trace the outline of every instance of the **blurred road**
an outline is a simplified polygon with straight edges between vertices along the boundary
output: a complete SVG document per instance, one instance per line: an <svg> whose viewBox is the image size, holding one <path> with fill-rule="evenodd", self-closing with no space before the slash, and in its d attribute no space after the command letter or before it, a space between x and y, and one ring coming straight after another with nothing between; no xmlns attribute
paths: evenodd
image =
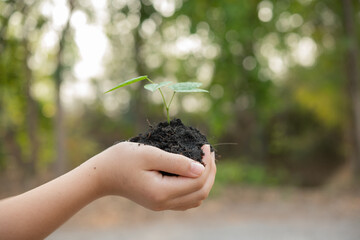
<svg viewBox="0 0 360 240"><path fill-rule="evenodd" d="M231 240L246 239L272 239L317 240L360 240L359 218L356 220L344 219L320 221L303 219L303 220L288 219L281 221L261 220L245 222L231 222L229 223L218 220L206 220L200 223L192 222L182 223L160 223L127 229L118 229L114 228L103 230L85 230L59 231L47 239L102 239L106 240L119 239L144 239L148 240L152 239L156 240L167 239L181 240L186 239L191 240L208 239L212 240L227 239Z"/></svg>
<svg viewBox="0 0 360 240"><path fill-rule="evenodd" d="M229 188L208 200L199 208L183 212L151 212L135 205L128 201L118 198L105 198L93 203L79 213L72 219L47 239L139 239L185 239L189 240L196 239L261 239L328 240L336 239L349 240L360 240L360 195L353 193L328 193L321 191L282 190L276 189L255 189Z"/></svg>

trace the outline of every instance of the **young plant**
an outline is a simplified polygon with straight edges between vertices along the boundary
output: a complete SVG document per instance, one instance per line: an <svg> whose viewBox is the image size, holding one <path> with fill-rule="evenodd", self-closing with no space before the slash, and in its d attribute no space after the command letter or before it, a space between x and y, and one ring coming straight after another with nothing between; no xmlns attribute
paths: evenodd
<svg viewBox="0 0 360 240"><path fill-rule="evenodd" d="M139 76L141 77L133 78L121 83L115 87L105 92L106 93L110 92L122 87L144 80L146 80L150 82L150 84L147 84L143 87L147 90L154 92L157 90L159 91L162 97L163 103L166 110L167 118L167 122L170 123L169 110L171 104L173 100L176 93L187 93L204 92L208 92L207 90L201 89L200 90L201 83L195 82L187 82L175 83L175 84L169 81L167 81L159 83L155 83L146 76ZM164 95L162 90L160 89L164 87L167 87L173 90L173 93L169 103L167 103Z"/></svg>

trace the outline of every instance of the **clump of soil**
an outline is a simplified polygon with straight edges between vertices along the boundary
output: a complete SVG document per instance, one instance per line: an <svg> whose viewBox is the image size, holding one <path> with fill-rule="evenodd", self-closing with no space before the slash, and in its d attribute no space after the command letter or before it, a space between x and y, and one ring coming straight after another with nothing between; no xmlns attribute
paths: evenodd
<svg viewBox="0 0 360 240"><path fill-rule="evenodd" d="M201 148L204 144L209 144L205 136L201 134L199 130L193 127L186 126L182 123L180 119L175 119L169 122L161 122L156 126L150 126L149 132L144 133L130 139L129 141L141 143L154 146L171 153L174 153L183 155L199 162L203 164L202 157L204 154Z"/></svg>

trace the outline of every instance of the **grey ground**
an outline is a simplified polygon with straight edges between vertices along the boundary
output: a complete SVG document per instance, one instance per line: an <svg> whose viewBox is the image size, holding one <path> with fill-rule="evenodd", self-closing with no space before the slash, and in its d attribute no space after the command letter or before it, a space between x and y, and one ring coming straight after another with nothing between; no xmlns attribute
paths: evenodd
<svg viewBox="0 0 360 240"><path fill-rule="evenodd" d="M324 239L360 240L360 195L355 193L294 190L239 188L237 187L219 191L199 208L183 212L152 212L137 206L126 200L113 197L101 199L85 208L58 230L47 238L50 239L143 239L147 240L154 239L188 239L267 239L320 240Z"/></svg>

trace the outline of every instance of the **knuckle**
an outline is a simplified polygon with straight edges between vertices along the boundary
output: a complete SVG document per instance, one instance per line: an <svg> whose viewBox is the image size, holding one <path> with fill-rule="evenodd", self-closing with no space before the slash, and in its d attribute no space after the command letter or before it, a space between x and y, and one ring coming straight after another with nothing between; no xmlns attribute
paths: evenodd
<svg viewBox="0 0 360 240"><path fill-rule="evenodd" d="M206 186L204 187L200 190L198 192L197 198L200 202L201 201L207 198L209 194L209 191L207 187Z"/></svg>
<svg viewBox="0 0 360 240"><path fill-rule="evenodd" d="M188 161L186 163L186 170L187 172L191 172L191 163L192 162Z"/></svg>
<svg viewBox="0 0 360 240"><path fill-rule="evenodd" d="M191 205L186 208L188 209L195 208L199 207L202 203L202 200L201 200L199 201L198 201Z"/></svg>
<svg viewBox="0 0 360 240"><path fill-rule="evenodd" d="M217 167L214 161L213 166L213 170L216 174L217 168Z"/></svg>
<svg viewBox="0 0 360 240"><path fill-rule="evenodd" d="M147 162L152 159L148 156L150 155L148 153L147 155L146 146L142 147L139 149L139 159L144 159L146 163Z"/></svg>
<svg viewBox="0 0 360 240"><path fill-rule="evenodd" d="M166 209L166 202L165 198L163 194L152 195L150 209L154 211L161 211Z"/></svg>
<svg viewBox="0 0 360 240"><path fill-rule="evenodd" d="M157 192L157 193L153 195L153 202L156 204L154 205L158 205L161 206L165 204L168 198L167 194L163 192Z"/></svg>
<svg viewBox="0 0 360 240"><path fill-rule="evenodd" d="M212 171L212 175L214 175L215 177L217 170L215 166L214 169Z"/></svg>
<svg viewBox="0 0 360 240"><path fill-rule="evenodd" d="M194 207L199 207L202 203L204 201L200 200L202 201L198 201L195 205Z"/></svg>
<svg viewBox="0 0 360 240"><path fill-rule="evenodd" d="M155 196L154 197L153 199L156 204L160 204L164 202L165 196L164 198L163 194L159 194Z"/></svg>
<svg viewBox="0 0 360 240"><path fill-rule="evenodd" d="M201 187L203 187L206 183L209 177L209 174L207 174L205 178L205 176L200 180L201 184Z"/></svg>
<svg viewBox="0 0 360 240"><path fill-rule="evenodd" d="M149 200L155 205L159 203L163 202L164 198L165 198L163 193L159 191L148 191L147 195Z"/></svg>
<svg viewBox="0 0 360 240"><path fill-rule="evenodd" d="M197 181L195 185L195 190L199 190L202 189L203 185L204 185L204 181Z"/></svg>
<svg viewBox="0 0 360 240"><path fill-rule="evenodd" d="M209 194L209 192L205 190L202 190L201 194L200 192L200 199L203 200L207 198Z"/></svg>

